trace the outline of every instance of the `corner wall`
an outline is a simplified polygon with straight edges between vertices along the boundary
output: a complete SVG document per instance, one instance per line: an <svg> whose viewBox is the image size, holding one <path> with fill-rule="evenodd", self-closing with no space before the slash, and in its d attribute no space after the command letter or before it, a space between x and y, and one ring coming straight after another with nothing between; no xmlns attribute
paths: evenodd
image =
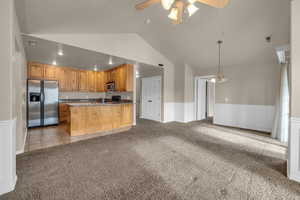
<svg viewBox="0 0 300 200"><path fill-rule="evenodd" d="M291 108L290 131L289 139L288 170L288 177L293 180L300 182L300 103L299 105L300 99L300 81L299 77L300 71L300 11L299 13L300 7L300 0L293 0L291 3Z"/></svg>
<svg viewBox="0 0 300 200"><path fill-rule="evenodd" d="M24 103L26 100L22 93L26 90L24 82L24 75L26 68L24 64L26 65L24 50L22 44L14 6L14 1L10 0L2 0L0 3L0 14L1 12L0 24L1 28L0 33L0 78L0 91L1 89L0 97L1 101L0 108L0 167L0 195L12 191L15 186L17 178L16 173L16 148L18 149L23 147L26 130L24 121L24 117L26 112L26 107Z"/></svg>

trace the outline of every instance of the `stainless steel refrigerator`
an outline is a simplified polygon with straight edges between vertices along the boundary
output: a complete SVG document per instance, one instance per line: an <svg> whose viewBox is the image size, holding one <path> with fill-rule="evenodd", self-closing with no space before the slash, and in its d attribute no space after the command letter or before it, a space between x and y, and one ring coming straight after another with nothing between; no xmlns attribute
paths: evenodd
<svg viewBox="0 0 300 200"><path fill-rule="evenodd" d="M34 80L28 80L27 85L27 126L30 127L46 126L51 125L55 125L59 123L58 116L58 81Z"/></svg>

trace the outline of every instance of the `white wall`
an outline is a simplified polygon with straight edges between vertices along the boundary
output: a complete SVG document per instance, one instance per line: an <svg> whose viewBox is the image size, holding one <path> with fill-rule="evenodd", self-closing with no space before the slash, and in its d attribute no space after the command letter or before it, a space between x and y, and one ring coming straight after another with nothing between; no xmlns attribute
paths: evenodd
<svg viewBox="0 0 300 200"><path fill-rule="evenodd" d="M293 0L291 4L291 109L290 132L289 142L288 169L288 175L290 179L300 182L300 142L299 138L300 132L300 104L299 106L300 98L300 81L299 77L300 71L300 11L299 13L300 7L300 0Z"/></svg>
<svg viewBox="0 0 300 200"><path fill-rule="evenodd" d="M2 0L0 3L0 14L1 12L0 24L1 28L0 33L0 60L1 64L0 71L0 90L1 92L0 97L1 101L0 106L0 166L0 195L14 189L17 178L16 173L16 149L21 152L24 147L24 142L26 131L24 120L25 120L26 106L26 100L24 94L26 94L25 81L26 67L26 62L18 25L14 7L14 1L8 0Z"/></svg>
<svg viewBox="0 0 300 200"><path fill-rule="evenodd" d="M164 122L173 121L174 117L174 65L167 59L136 34L44 34L40 35L32 34L32 36L61 43L70 45L94 51L116 56L135 61L151 65L157 66L159 63L164 64L164 89L163 87L164 93L163 99L164 103Z"/></svg>
<svg viewBox="0 0 300 200"><path fill-rule="evenodd" d="M280 66L276 64L264 64L260 65L256 65L229 67L225 67L224 71L225 75L229 80L226 83L216 84L215 93L215 99L216 103L215 108L214 123L217 124L235 127L246 128L256 130L271 132L273 124L274 114L274 106L276 98L276 94L279 87L280 73ZM214 69L199 69L197 75L201 76L214 75L216 70Z"/></svg>

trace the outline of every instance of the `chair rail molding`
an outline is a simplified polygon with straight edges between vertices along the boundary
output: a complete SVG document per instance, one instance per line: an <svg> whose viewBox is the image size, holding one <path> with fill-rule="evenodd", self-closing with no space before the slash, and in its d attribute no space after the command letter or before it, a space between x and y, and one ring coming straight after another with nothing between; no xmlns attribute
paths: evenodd
<svg viewBox="0 0 300 200"><path fill-rule="evenodd" d="M11 191L14 190L17 179L16 172L16 119L11 119L13 120L0 121L0 175L0 195Z"/></svg>
<svg viewBox="0 0 300 200"><path fill-rule="evenodd" d="M290 120L290 131L288 149L288 177L292 180L299 182L300 182L300 117L291 117Z"/></svg>

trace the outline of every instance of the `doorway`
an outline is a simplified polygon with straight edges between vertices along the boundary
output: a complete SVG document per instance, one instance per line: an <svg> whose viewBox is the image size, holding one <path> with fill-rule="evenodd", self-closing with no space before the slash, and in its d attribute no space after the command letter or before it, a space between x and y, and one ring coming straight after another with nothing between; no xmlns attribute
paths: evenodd
<svg viewBox="0 0 300 200"><path fill-rule="evenodd" d="M215 81L214 77L196 77L195 80L195 112L196 120L198 121L203 120L207 120L213 122L214 113L215 97Z"/></svg>
<svg viewBox="0 0 300 200"><path fill-rule="evenodd" d="M154 77L150 77L142 78L141 83L141 118L146 119L157 121L161 121L161 83L162 79L161 76L152 76Z"/></svg>
<svg viewBox="0 0 300 200"><path fill-rule="evenodd" d="M155 66L142 63L138 63L136 66L136 76L135 93L134 97L135 101L135 110L136 124L141 123L145 120L139 120L144 119L162 122L163 118L163 77L164 69L159 66Z"/></svg>

